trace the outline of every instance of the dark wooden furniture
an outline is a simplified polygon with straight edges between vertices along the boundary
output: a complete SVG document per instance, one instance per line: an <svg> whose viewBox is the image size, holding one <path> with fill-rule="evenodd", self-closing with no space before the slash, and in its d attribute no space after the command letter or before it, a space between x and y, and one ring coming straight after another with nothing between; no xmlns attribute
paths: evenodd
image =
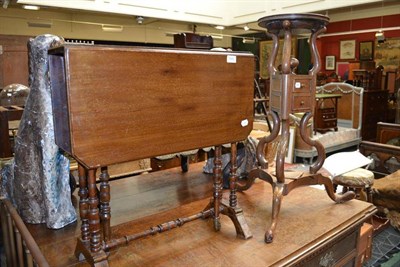
<svg viewBox="0 0 400 267"><path fill-rule="evenodd" d="M377 132L377 123L382 121L386 121L386 118L388 106L388 90L365 90L363 100L363 109L362 124L361 135L363 140L368 141L375 141L376 136Z"/></svg>
<svg viewBox="0 0 400 267"><path fill-rule="evenodd" d="M373 159L373 163L368 168L373 171L376 179L373 188L372 186L373 202L378 208L379 212L374 220L380 223L374 225L374 232L379 231L387 225L389 225L389 221L386 217L390 218L390 214L392 209L399 211L399 198L398 198L400 187L399 179L400 161L400 146L389 144L394 139L400 138L400 125L398 124L387 123L379 122L377 128L378 129L376 138L377 142L361 141L359 149L361 153Z"/></svg>
<svg viewBox="0 0 400 267"><path fill-rule="evenodd" d="M387 90L382 90L382 85L383 67L381 66L375 68L375 62L371 61L360 61L360 69L352 69L353 83L355 85L364 88L363 107L362 125L361 134L363 140L368 141L375 141L377 131L376 126L378 122L386 120L388 109L388 100L389 96Z"/></svg>
<svg viewBox="0 0 400 267"><path fill-rule="evenodd" d="M378 129L376 138L377 142L362 141L360 144L360 152L366 156L370 157L374 160L374 164L370 168L375 174L376 178L382 177L395 172L400 169L400 146L390 145L392 144L386 144L390 141L395 138L400 138L400 124L396 124L379 122L377 125L377 129Z"/></svg>
<svg viewBox="0 0 400 267"><path fill-rule="evenodd" d="M192 33L181 33L177 34L174 34L174 47L177 48L201 49L209 49L213 48L213 40L211 36L202 36L198 34Z"/></svg>
<svg viewBox="0 0 400 267"><path fill-rule="evenodd" d="M336 132L338 130L337 123L337 115L338 99L341 98L341 94L316 94L316 104L314 118L314 131L323 133L333 128Z"/></svg>
<svg viewBox="0 0 400 267"><path fill-rule="evenodd" d="M238 183L238 190L248 190L257 177L271 184L273 189L273 204L272 221L265 234L265 242L270 243L273 239L282 200L292 190L301 186L316 184L324 184L329 197L337 203L343 202L354 198L354 192L347 192L341 196L335 195L331 179L318 172L325 159L325 151L323 145L319 142L311 139L307 131L307 125L314 112L315 100L316 75L320 69L320 60L316 45L316 39L318 35L324 32L329 21L328 17L315 14L287 14L263 17L258 22L259 26L267 29L267 34L273 39L273 49L268 60L268 65L270 76L270 113L274 122L274 126L270 134L259 141L256 154L260 167L251 171L245 181ZM310 166L309 171L302 171L292 174L286 172L284 163L289 141L290 113L305 112L299 124L300 135L304 142L316 148L318 155L316 162ZM293 71L299 64L297 59L291 57L292 36L299 31L306 31L311 32L310 41L311 52L314 65L307 75L297 75ZM281 139L278 147L274 170L268 168L268 162L265 157L264 150L265 145L275 140L280 132ZM279 70L274 67L278 52L280 32L284 34L284 39L281 69Z"/></svg>
<svg viewBox="0 0 400 267"><path fill-rule="evenodd" d="M0 106L0 158L8 158L13 157L13 144L11 139L10 136L9 122L12 121L16 121L21 119L24 108L20 106L12 106L6 107Z"/></svg>
<svg viewBox="0 0 400 267"><path fill-rule="evenodd" d="M41 250L35 241L24 222L9 199L5 198L1 198L0 203L0 220L2 235L1 233L2 248L2 262L6 264L6 266L35 266L48 267L49 265Z"/></svg>
<svg viewBox="0 0 400 267"><path fill-rule="evenodd" d="M382 84L383 68L384 67L380 66L377 68L375 68L375 62L371 61L367 62L361 60L360 65L361 69L353 69L353 75L354 77L353 84L359 87L363 87L366 90L378 90L382 89Z"/></svg>
<svg viewBox="0 0 400 267"><path fill-rule="evenodd" d="M213 224L197 221L186 225L178 231L171 231L156 238L144 238L118 248L110 254L109 261L114 266L126 267L131 266L318 266L325 262L331 264L326 266L355 266L360 228L365 220L367 222L376 208L370 203L354 200L345 204L345 208L331 201L323 190L307 187L303 188L302 194L289 194L284 201L285 211L280 214L280 224L276 231L279 236L270 247L263 244L263 236L265 229L265 222L270 223L272 209L270 205L272 194L269 187L262 183L255 183L250 190L243 194L238 194L238 199L246 215L246 219L255 237L244 242L236 237L236 232L230 221L225 219L221 220L223 231L219 233L211 230ZM162 171L111 181L111 194L113 198L113 208L112 231L117 236L122 236L127 233L134 233L141 229L147 229L149 224L156 225L169 218L188 216L195 210L201 209L208 203L212 186L209 181L212 177L202 172L203 163L193 163L189 172L182 174L180 167ZM50 266L89 266L67 253L59 253L63 251L73 249L80 231L80 224L76 223L56 231L47 229L45 225L26 225L42 251ZM79 197L74 193L73 201ZM361 246L359 251L366 251Z"/></svg>
<svg viewBox="0 0 400 267"><path fill-rule="evenodd" d="M238 236L246 239L252 237L242 213L238 206L235 187L236 173L236 142L246 139L251 130L253 119L253 92L254 56L249 53L220 52L102 46L66 45L49 50L50 74L55 132L55 139L58 146L76 159L79 164L79 200L81 223L81 233L75 252L76 257L84 256L93 266L108 266L107 252L111 249L137 239L176 228L196 219L212 217L215 231L220 231L220 214L228 215L234 223ZM110 188L107 166L112 164L184 151L209 146L215 146L215 165L213 179L213 196L209 204L197 214L160 224L147 230L117 238L111 235ZM231 191L228 204L222 200L222 191L221 144L232 143L232 164ZM95 170L101 166L100 189L96 187Z"/></svg>
<svg viewBox="0 0 400 267"><path fill-rule="evenodd" d="M360 238L357 247L357 260L355 266L363 266L363 264L367 262L371 259L372 253L372 247L373 231L373 227L374 226L369 223L364 223L360 231Z"/></svg>
<svg viewBox="0 0 400 267"><path fill-rule="evenodd" d="M398 138L400 139L400 124L382 122L378 122L377 125L377 131L376 142L380 143L385 144L389 143L395 139Z"/></svg>
<svg viewBox="0 0 400 267"><path fill-rule="evenodd" d="M28 70L28 51L27 44L29 40L30 36L6 35L0 35L0 90L6 86L15 83L22 84L28 87L28 79L29 75Z"/></svg>
<svg viewBox="0 0 400 267"><path fill-rule="evenodd" d="M196 153L189 155L184 155L180 154L168 159L152 158L150 159L151 167L152 171L156 171L163 170L174 167L181 166L183 172L188 171L189 167L189 164L192 164L198 162L207 160L206 159L206 152L202 150L198 150Z"/></svg>

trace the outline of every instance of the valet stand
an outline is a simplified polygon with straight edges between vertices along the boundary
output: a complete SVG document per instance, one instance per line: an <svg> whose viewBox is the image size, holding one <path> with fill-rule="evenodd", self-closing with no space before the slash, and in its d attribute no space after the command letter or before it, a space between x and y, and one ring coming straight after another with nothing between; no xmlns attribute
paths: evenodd
<svg viewBox="0 0 400 267"><path fill-rule="evenodd" d="M318 35L326 31L326 26L330 20L326 16L314 14L287 14L262 17L258 22L259 26L267 29L267 34L273 39L273 47L268 62L268 68L270 75L270 103L269 112L273 121L273 128L270 134L259 141L256 152L259 167L251 171L245 180L238 182L238 190L242 191L250 188L256 177L271 184L273 191L272 216L271 224L267 229L265 235L265 243L272 243L275 231L283 197L297 187L320 184L325 186L325 190L330 198L337 203L341 203L353 199L355 195L352 191L341 195L335 195L331 179L318 172L322 166L325 159L325 149L321 143L311 139L306 130L309 119L313 116L315 100L316 75L320 69L321 64L316 45L316 39ZM291 172L285 169L284 161L288 146L290 121L291 113L305 112L298 126L301 137L306 143L316 148L318 155L316 162L309 167L309 172ZM295 58L291 57L293 35L304 31L311 32L310 43L313 66L307 75L298 75L293 72L300 62ZM264 150L265 145L275 140L279 133L281 139L278 146L274 169L268 167L268 162L265 157ZM283 44L281 69L274 68L277 57L279 46L279 35L282 31L284 40ZM294 178L293 173L297 173Z"/></svg>
<svg viewBox="0 0 400 267"><path fill-rule="evenodd" d="M99 190L96 185L96 169L84 167L82 164L78 164L79 182L79 206L81 222L81 235L78 239L75 251L75 255L80 261L85 259L93 266L108 266L108 255L110 250L121 245L126 245L131 241L159 233L165 232L184 225L186 223L199 219L213 218L213 224L215 232L221 230L220 215L227 215L233 222L236 230L237 236L243 239L250 239L252 235L250 231L241 208L237 206L236 183L237 177L236 173L237 169L237 147L236 143L231 143L231 152L230 191L228 200L222 198L222 146L215 146L213 177L213 196L209 203L203 211L188 217L180 218L154 226L142 232L113 239L111 235L111 228L110 223L111 219L109 173L106 167L101 167Z"/></svg>

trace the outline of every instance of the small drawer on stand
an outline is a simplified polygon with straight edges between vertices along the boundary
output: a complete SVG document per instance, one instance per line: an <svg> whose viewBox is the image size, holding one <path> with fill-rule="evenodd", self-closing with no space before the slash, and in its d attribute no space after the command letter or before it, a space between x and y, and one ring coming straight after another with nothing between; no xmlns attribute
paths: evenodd
<svg viewBox="0 0 400 267"><path fill-rule="evenodd" d="M293 89L293 93L304 93L311 92L310 81L309 79L296 79L294 80Z"/></svg>
<svg viewBox="0 0 400 267"><path fill-rule="evenodd" d="M310 110L311 104L311 97L308 95L294 95L293 97L292 110L295 112L303 112L309 110Z"/></svg>

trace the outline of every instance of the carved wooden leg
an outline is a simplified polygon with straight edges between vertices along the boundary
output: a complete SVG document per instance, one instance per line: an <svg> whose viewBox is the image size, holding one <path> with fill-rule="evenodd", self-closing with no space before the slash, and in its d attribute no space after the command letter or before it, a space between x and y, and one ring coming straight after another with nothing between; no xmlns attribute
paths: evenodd
<svg viewBox="0 0 400 267"><path fill-rule="evenodd" d="M277 221L279 214L283 197L283 191L285 187L285 183L276 183L274 187L273 194L272 216L272 218L270 228L266 230L265 236L265 240L263 240L267 243L271 243L273 241L275 228L276 228Z"/></svg>
<svg viewBox="0 0 400 267"><path fill-rule="evenodd" d="M88 199L87 178L87 174L85 168L81 165L78 166L79 182L79 195L80 199L79 204L81 223L82 223L81 228L81 236L82 240L86 241L89 240L89 227L87 215L88 215Z"/></svg>
<svg viewBox="0 0 400 267"><path fill-rule="evenodd" d="M234 224L236 230L237 236L244 239L248 239L252 237L252 235L245 219L242 209L237 206L236 184L237 180L237 148L236 143L231 143L231 158L230 183L229 206L223 199L221 204L222 204L223 208L222 213L230 218Z"/></svg>
<svg viewBox="0 0 400 267"><path fill-rule="evenodd" d="M111 233L110 222L111 218L110 205L110 193L109 176L107 167L102 167L101 169L100 180L100 212L101 222L103 229L103 240L106 242L110 240L111 238Z"/></svg>
<svg viewBox="0 0 400 267"><path fill-rule="evenodd" d="M213 198L204 210L205 214L208 212L212 211L212 215L214 219L214 230L219 231L221 227L220 220L220 214L227 215L231 219L234 224L236 230L237 236L246 239L251 238L252 236L244 216L241 208L237 207L236 184L236 171L234 171L235 175L233 175L230 179L231 193L230 191L229 202L222 198L222 175L221 152L221 146L217 146L215 150L214 161L213 178L214 178ZM233 164L236 169L236 145L237 144L233 145L234 149L233 155L235 160L234 164ZM207 216L201 216L205 218L209 216ZM233 172L231 169L231 175Z"/></svg>
<svg viewBox="0 0 400 267"><path fill-rule="evenodd" d="M345 190L341 195L335 194L334 186L331 179L327 177L321 175L318 180L318 184L323 184L325 188L325 190L330 198L337 203L341 203L346 202L352 199L354 199L356 194L352 191L347 191L347 188L343 187L344 191Z"/></svg>
<svg viewBox="0 0 400 267"><path fill-rule="evenodd" d="M95 170L92 169L88 171L88 182L89 204L89 212L88 216L89 220L90 242L90 248L91 252L98 252L101 250L100 229L100 222L99 211L98 207L99 201L97 193Z"/></svg>
<svg viewBox="0 0 400 267"><path fill-rule="evenodd" d="M88 213L88 199L87 178L87 174L85 168L81 165L79 163L78 167L79 183L79 190L78 194L80 198L79 203L79 207L81 223L81 235L80 242L89 244L90 237L88 219L87 217ZM82 251L78 250L78 246L75 251L75 255L79 260L83 260L83 256Z"/></svg>
<svg viewBox="0 0 400 267"><path fill-rule="evenodd" d="M82 221L81 232L81 238L78 239L75 254L80 260L86 259L92 266L100 266L104 267L108 266L107 255L102 249L102 244L100 238L100 221L98 207L99 202L98 197L96 183L95 170L86 171L83 166L79 165L79 184L80 188L79 192L80 200L79 207L80 205L80 216Z"/></svg>
<svg viewBox="0 0 400 267"><path fill-rule="evenodd" d="M371 187L366 187L365 189L367 197L367 201L371 203L373 203L373 196L372 192Z"/></svg>
<svg viewBox="0 0 400 267"><path fill-rule="evenodd" d="M220 220L220 204L222 196L222 160L221 162L222 147L220 146L216 146L215 149L214 161L213 176L213 201L214 213L213 217L214 221L214 227L215 231L219 231L221 227Z"/></svg>
<svg viewBox="0 0 400 267"><path fill-rule="evenodd" d="M233 208L237 206L236 184L237 180L237 173L236 175L237 169L237 147L236 143L232 143L231 146L231 166L229 182L230 188L229 202L229 206Z"/></svg>

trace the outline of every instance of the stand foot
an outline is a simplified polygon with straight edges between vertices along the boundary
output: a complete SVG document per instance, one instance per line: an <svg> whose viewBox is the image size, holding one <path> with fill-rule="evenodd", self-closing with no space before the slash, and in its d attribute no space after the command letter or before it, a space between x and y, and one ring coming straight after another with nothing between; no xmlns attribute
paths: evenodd
<svg viewBox="0 0 400 267"><path fill-rule="evenodd" d="M252 237L252 234L247 223L242 209L238 207L230 207L223 199L221 204L223 208L221 213L228 216L232 221L235 227L238 238L239 237L246 240Z"/></svg>
<svg viewBox="0 0 400 267"><path fill-rule="evenodd" d="M271 243L273 240L274 235L273 233L275 230L277 223L278 218L280 211L282 201L284 194L285 184L283 183L276 183L273 188L274 188L273 193L272 217L270 228L266 230L264 241L267 243Z"/></svg>
<svg viewBox="0 0 400 267"><path fill-rule="evenodd" d="M98 252L92 253L90 250L90 242L87 241L83 241L79 238L77 241L77 243L74 255L78 258L79 261L85 260L93 266L98 267L108 267L108 256L103 249Z"/></svg>

